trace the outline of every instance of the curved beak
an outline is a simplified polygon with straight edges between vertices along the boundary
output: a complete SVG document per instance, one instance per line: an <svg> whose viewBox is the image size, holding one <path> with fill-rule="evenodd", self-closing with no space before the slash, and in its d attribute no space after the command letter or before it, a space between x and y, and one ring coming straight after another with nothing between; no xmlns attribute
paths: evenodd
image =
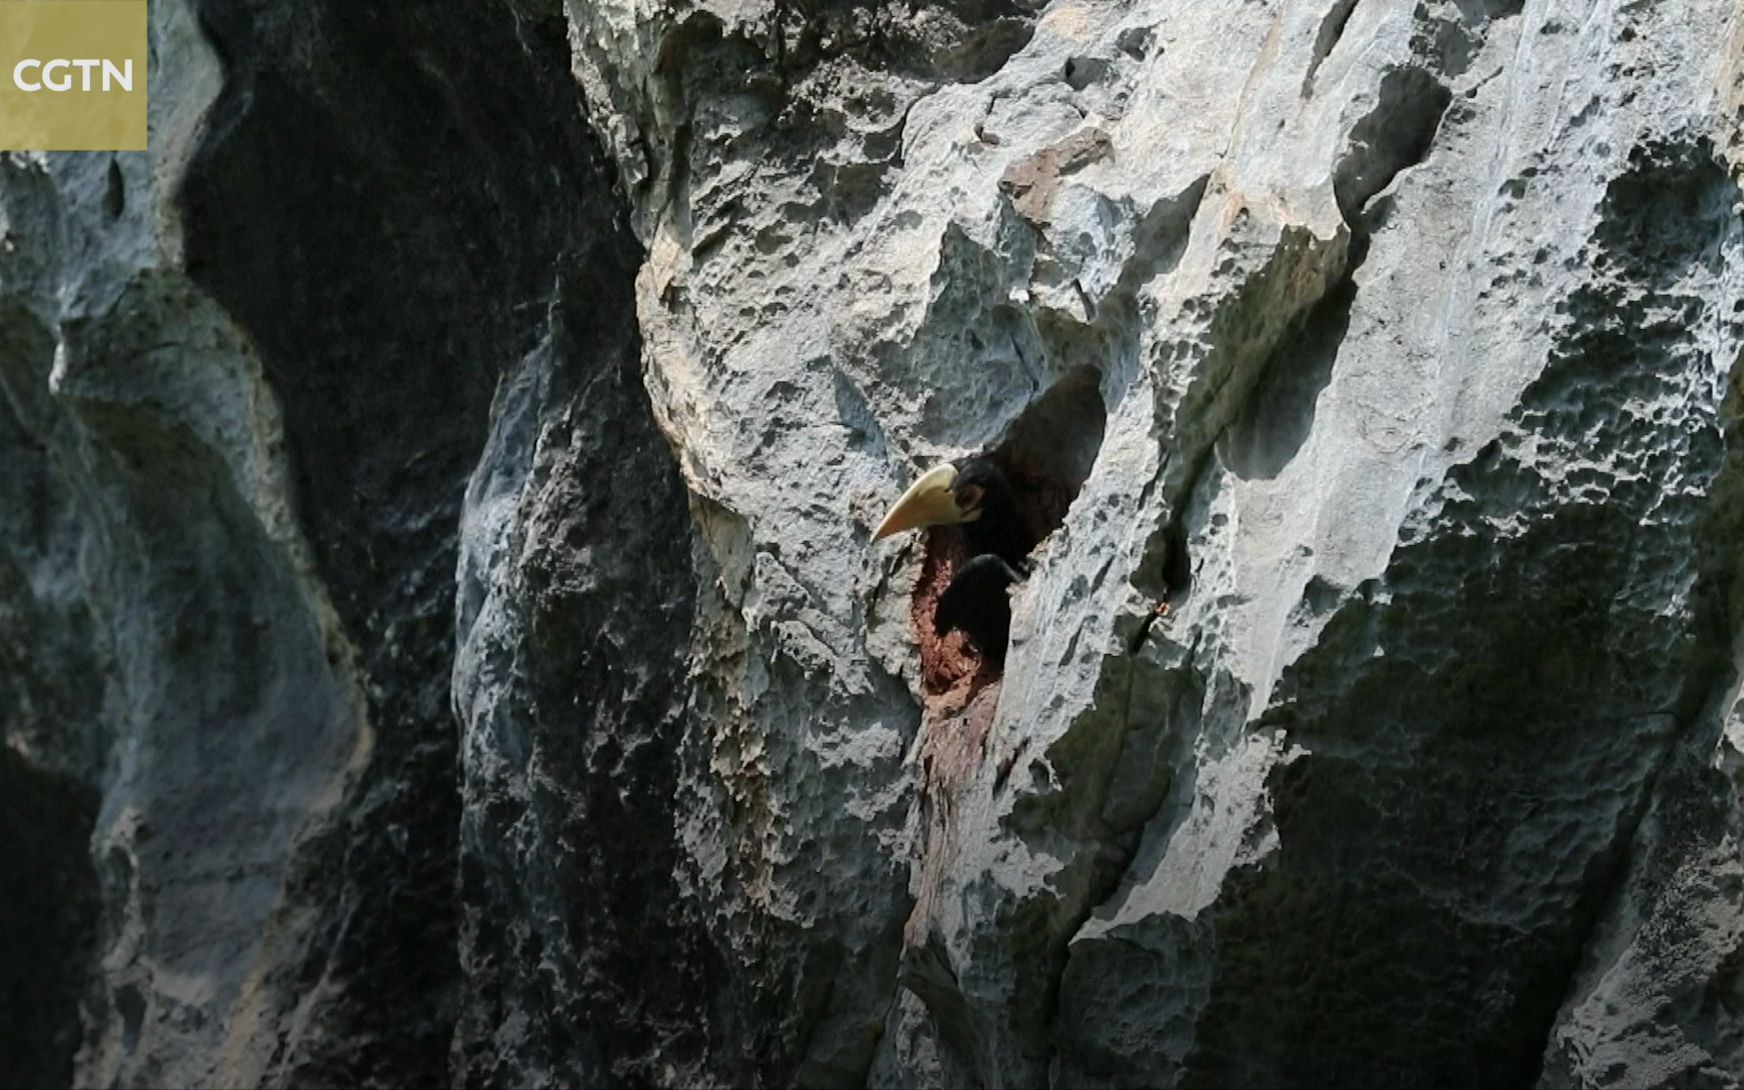
<svg viewBox="0 0 1744 1090"><path fill-rule="evenodd" d="M936 525L965 522L952 491L957 472L954 466L947 463L931 470L913 483L895 503L875 530L872 540L876 541L902 531Z"/></svg>

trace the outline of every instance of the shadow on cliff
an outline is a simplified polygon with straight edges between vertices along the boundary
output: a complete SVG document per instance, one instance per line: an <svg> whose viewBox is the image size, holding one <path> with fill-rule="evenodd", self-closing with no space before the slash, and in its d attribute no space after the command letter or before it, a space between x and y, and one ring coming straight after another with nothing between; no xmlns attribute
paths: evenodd
<svg viewBox="0 0 1744 1090"><path fill-rule="evenodd" d="M447 2L384 6L323 2L283 7L201 0L201 24L223 60L226 81L177 195L186 226L187 271L252 337L283 411L298 517L347 631L359 649L376 747L336 829L303 847L302 884L286 896L320 918L302 965L284 966L292 994L315 999L306 1028L274 1060L290 1082L446 1084L457 1015L469 1000L458 948L457 734L448 699L454 642L456 539L464 487L483 446L497 378L543 336L560 261L596 258L624 282L589 309L586 320L622 329L635 323L628 285L637 261L569 70L566 24L557 6ZM541 1041L558 1079L583 1071L582 1040ZM647 415L646 401L633 399L617 410Z"/></svg>

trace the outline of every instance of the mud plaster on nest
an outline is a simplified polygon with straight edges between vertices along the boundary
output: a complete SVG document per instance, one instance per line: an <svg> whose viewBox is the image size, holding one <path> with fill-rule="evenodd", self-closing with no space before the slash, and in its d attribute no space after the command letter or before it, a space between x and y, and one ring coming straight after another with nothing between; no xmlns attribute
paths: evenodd
<svg viewBox="0 0 1744 1090"><path fill-rule="evenodd" d="M926 944L926 931L934 917L933 906L956 857L954 814L971 786L983 760L1000 693L1000 681L995 677L972 690L965 684L966 703L944 714L936 714L929 708L920 757L923 785L922 800L925 843L916 890L916 903L905 926L904 949L920 948Z"/></svg>
<svg viewBox="0 0 1744 1090"><path fill-rule="evenodd" d="M957 714L982 690L997 678L997 669L958 631L941 636L933 627L938 601L950 584L956 570L968 559L962 532L957 527L937 527L928 531L921 573L911 602L911 621L920 651L923 703L929 723Z"/></svg>

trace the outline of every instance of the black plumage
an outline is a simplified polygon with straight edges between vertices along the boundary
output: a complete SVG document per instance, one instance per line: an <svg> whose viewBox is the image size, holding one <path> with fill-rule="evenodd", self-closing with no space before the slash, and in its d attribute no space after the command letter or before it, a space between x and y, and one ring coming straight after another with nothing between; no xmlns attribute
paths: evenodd
<svg viewBox="0 0 1744 1090"><path fill-rule="evenodd" d="M984 553L971 559L957 572L937 602L934 617L934 630L941 636L957 630L964 632L988 660L997 664L1003 663L1008 642L1011 611L1008 589L1023 579L1023 575L994 553Z"/></svg>
<svg viewBox="0 0 1744 1090"><path fill-rule="evenodd" d="M956 461L957 474L951 486L958 505L968 517L961 525L968 557L937 602L933 626L939 635L961 630L991 663L1003 664L1008 643L1011 610L1009 589L1028 575L1028 555L1037 542L1018 509L1007 477L988 459L973 457Z"/></svg>
<svg viewBox="0 0 1744 1090"><path fill-rule="evenodd" d="M959 506L967 516L962 526L971 559L986 554L996 555L1013 569L1022 569L1037 541L1018 510L1012 488L1004 474L992 461L979 457L968 457L955 462L957 474L951 486Z"/></svg>

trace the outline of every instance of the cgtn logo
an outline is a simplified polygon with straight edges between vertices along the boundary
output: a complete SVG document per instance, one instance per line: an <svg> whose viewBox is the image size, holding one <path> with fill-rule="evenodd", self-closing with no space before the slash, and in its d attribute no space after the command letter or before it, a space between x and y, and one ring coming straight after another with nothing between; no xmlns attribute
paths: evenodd
<svg viewBox="0 0 1744 1090"><path fill-rule="evenodd" d="M18 62L12 69L13 84L24 93L50 92L61 93L74 91L89 92L100 89L103 93L116 89L128 92L133 91L133 61L127 58L119 65L108 59L56 59L46 60L28 58ZM100 81L94 81L91 74L100 67ZM78 69L79 77L75 82L72 69Z"/></svg>
<svg viewBox="0 0 1744 1090"><path fill-rule="evenodd" d="M147 0L0 0L0 150L61 151L140 151L148 148L150 67Z"/></svg>

